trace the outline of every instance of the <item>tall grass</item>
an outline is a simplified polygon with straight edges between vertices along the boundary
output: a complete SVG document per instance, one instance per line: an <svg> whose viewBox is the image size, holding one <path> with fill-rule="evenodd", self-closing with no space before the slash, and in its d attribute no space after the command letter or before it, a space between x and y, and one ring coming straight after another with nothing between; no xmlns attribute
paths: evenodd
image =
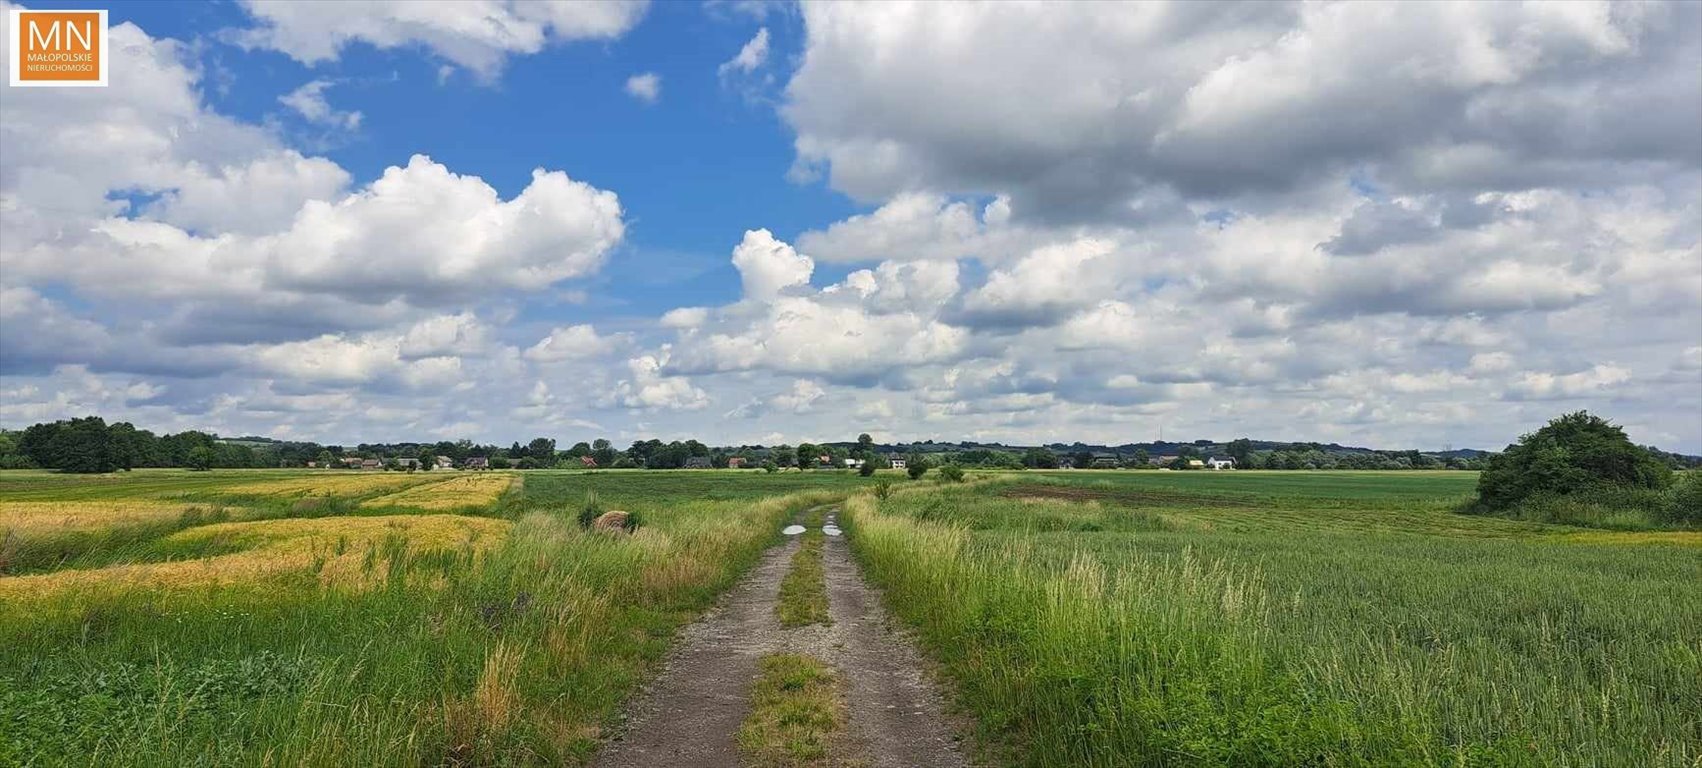
<svg viewBox="0 0 1702 768"><path fill-rule="evenodd" d="M0 601L0 765L184 765L217 764L372 765L467 764L540 765L580 762L597 747L601 727L659 659L673 633L751 566L794 510L831 501L843 492L827 481L809 481L818 490L787 494L803 484L777 484L710 502L669 490L665 481L635 475L571 476L540 474L485 513L512 519L512 531L498 546L481 549L427 550L413 547L405 535L350 546L348 552L371 577L354 584L324 584L312 568L170 592L116 588L65 592L45 601ZM644 513L646 526L627 536L582 530L575 518L589 481L603 499ZM219 495L218 485L191 476L197 494ZM149 493L173 493L160 478L145 478Z"/></svg>
<svg viewBox="0 0 1702 768"><path fill-rule="evenodd" d="M1581 546L1558 538L1488 539L1356 529L1339 521L1309 530L1217 527L1209 496L1130 507L1127 523L1105 509L1086 507L1074 517L1005 486L853 498L845 507L854 550L895 611L918 630L991 740L1012 746L1023 765L1509 765L1690 766L1702 756L1702 617L1702 549L1653 545ZM1282 499L1271 510L1307 505ZM1445 502L1429 514L1447 516Z"/></svg>

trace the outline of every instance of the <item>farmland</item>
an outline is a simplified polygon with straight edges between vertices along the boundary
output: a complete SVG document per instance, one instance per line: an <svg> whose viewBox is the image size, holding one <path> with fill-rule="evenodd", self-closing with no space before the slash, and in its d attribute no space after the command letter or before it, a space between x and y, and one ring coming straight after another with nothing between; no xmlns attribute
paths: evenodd
<svg viewBox="0 0 1702 768"><path fill-rule="evenodd" d="M1239 473L1034 473L948 488L902 491L883 501L864 495L846 505L853 542L872 581L886 588L890 606L916 628L988 738L1026 765L1293 764L1694 765L1702 749L1702 533L1621 534L1453 514L1476 480L1472 473Z"/></svg>
<svg viewBox="0 0 1702 768"><path fill-rule="evenodd" d="M25 471L0 474L0 765L371 764L580 764L592 758L637 687L652 676L676 631L752 570L789 518L812 526L774 570L773 603L750 617L802 632L857 632L857 624L830 620L822 567L851 568L841 542L823 550L822 505L841 500L849 548L898 620L914 629L992 763L1020 765L1694 765L1702 749L1702 534L1689 531L1605 531L1457 513L1477 480L1470 472L1021 472L974 474L963 484L828 472L637 471L413 474L260 470L147 471L82 477ZM752 709L736 737L750 755L790 733L768 714L859 684L858 668L767 669L750 692ZM579 520L610 508L631 511L643 522L631 536L585 530ZM822 709L821 729L838 722L844 714Z"/></svg>
<svg viewBox="0 0 1702 768"><path fill-rule="evenodd" d="M544 764L581 761L595 749L602 728L661 655L672 632L726 588L776 538L780 522L797 509L845 494L864 481L848 474L572 473L482 474L146 470L84 477L35 472L0 472L0 747L0 765L362 764L397 765L464 763ZM640 512L646 525L631 537L587 533L575 521L593 491L600 506Z"/></svg>

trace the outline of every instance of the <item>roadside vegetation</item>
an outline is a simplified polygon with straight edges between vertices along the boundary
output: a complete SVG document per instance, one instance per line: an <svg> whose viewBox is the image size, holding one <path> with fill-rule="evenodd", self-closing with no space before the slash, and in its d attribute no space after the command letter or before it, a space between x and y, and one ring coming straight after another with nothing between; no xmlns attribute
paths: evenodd
<svg viewBox="0 0 1702 768"><path fill-rule="evenodd" d="M766 655L761 661L761 674L752 686L752 709L737 734L738 745L748 757L753 768L798 768L828 764L830 748L834 739L843 729L846 716L840 680L827 664L811 656L788 653Z"/></svg>
<svg viewBox="0 0 1702 768"><path fill-rule="evenodd" d="M828 503L863 483L853 473L669 477L633 472L528 473L525 483L481 506L456 506L463 514L435 513L430 503L374 507L362 503L399 490L390 485L319 487L340 473L142 470L115 477L0 472L0 499L13 552L29 551L43 529L68 521L86 531L104 508L123 535L86 540L15 575L0 575L0 766L259 764L320 765L541 765L580 762L598 746L601 727L658 661L675 629L706 607L776 540L779 526L800 509ZM626 534L583 530L575 518L592 491L603 506L640 513L645 524Z"/></svg>
<svg viewBox="0 0 1702 768"><path fill-rule="evenodd" d="M1128 766L1149 765L1528 765L1693 766L1702 756L1696 713L1702 700L1702 533L1614 533L1509 519L1453 514L1474 489L1474 473L1239 473L1023 474L967 485L917 486L851 498L843 516L856 554L894 612L916 629L990 742L1022 765Z"/></svg>
<svg viewBox="0 0 1702 768"><path fill-rule="evenodd" d="M824 536L822 529L824 508L818 507L805 511L796 521L807 529L801 536L800 546L793 556L787 573L780 585L776 612L783 628L793 628L815 624L824 625L831 624L822 555Z"/></svg>

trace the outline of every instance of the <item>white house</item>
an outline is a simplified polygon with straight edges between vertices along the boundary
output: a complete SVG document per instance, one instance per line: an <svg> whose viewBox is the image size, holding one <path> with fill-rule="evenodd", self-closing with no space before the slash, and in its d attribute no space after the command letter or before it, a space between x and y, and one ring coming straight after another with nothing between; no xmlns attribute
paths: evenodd
<svg viewBox="0 0 1702 768"><path fill-rule="evenodd" d="M1205 467L1211 470L1235 469L1235 460L1231 457L1223 457L1215 456L1206 460Z"/></svg>
<svg viewBox="0 0 1702 768"><path fill-rule="evenodd" d="M845 458L843 461L843 465L847 468L859 468L864 464L864 460L853 458Z"/></svg>
<svg viewBox="0 0 1702 768"><path fill-rule="evenodd" d="M901 470L907 468L906 460L902 458L892 458L890 461L890 465L892 469L897 469Z"/></svg>

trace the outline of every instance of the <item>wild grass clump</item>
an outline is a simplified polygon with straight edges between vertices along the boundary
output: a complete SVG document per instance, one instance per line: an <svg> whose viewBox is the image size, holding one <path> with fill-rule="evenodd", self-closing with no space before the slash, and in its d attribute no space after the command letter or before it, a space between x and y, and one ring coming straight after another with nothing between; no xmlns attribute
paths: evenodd
<svg viewBox="0 0 1702 768"><path fill-rule="evenodd" d="M846 715L838 678L824 662L806 655L783 653L765 656L760 662L761 676L753 683L751 711L737 734L738 745L756 768L789 768L827 764L832 739L843 729Z"/></svg>
<svg viewBox="0 0 1702 768"><path fill-rule="evenodd" d="M815 624L831 625L822 554L825 538L820 528L822 521L822 510L818 508L810 511L799 521L808 528L801 536L800 546L791 559L789 570L780 583L776 611L782 628L793 628Z"/></svg>

